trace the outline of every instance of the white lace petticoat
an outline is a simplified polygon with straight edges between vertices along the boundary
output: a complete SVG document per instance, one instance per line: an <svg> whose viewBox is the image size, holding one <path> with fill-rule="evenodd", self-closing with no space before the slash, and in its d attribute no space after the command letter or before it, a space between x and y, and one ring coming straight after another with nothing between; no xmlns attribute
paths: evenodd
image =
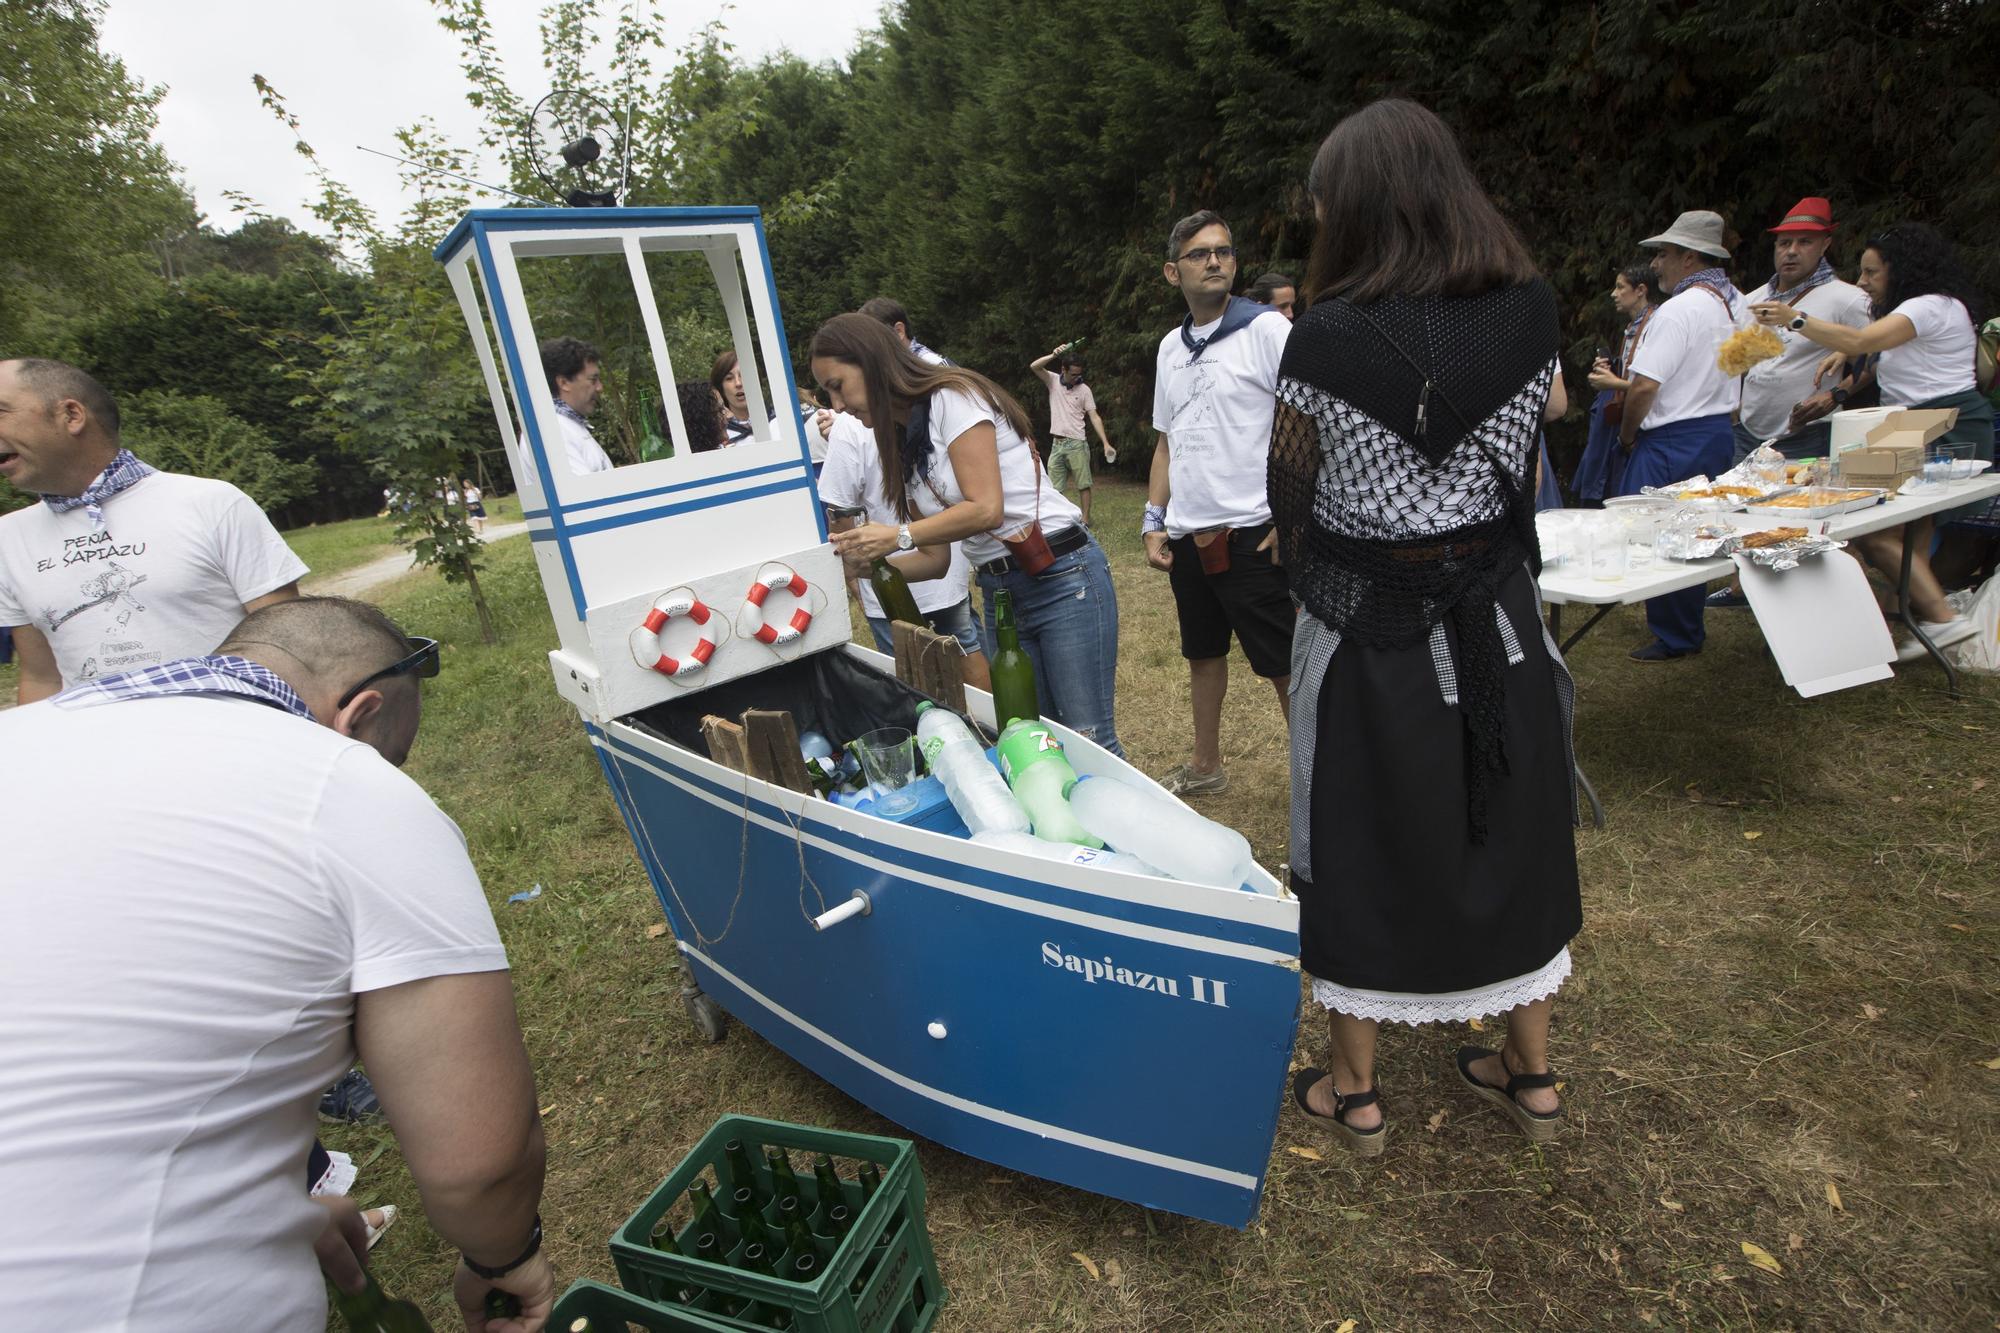
<svg viewBox="0 0 2000 1333"><path fill-rule="evenodd" d="M1415 1025L1492 1017L1555 994L1572 971L1572 959L1566 945L1551 961L1535 971L1479 988L1436 994L1385 992L1345 987L1320 978L1313 978L1312 997L1322 1007L1358 1018Z"/></svg>

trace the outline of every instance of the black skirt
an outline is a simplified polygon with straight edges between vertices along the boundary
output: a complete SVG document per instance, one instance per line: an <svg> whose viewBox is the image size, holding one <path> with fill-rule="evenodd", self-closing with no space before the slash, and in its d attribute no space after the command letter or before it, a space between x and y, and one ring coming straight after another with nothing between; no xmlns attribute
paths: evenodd
<svg viewBox="0 0 2000 1333"><path fill-rule="evenodd" d="M1524 661L1505 670L1505 743L1509 770L1488 783L1486 841L1475 845L1468 836L1464 723L1458 708L1445 704L1428 643L1391 651L1343 643L1330 659L1320 696L1310 802L1312 883L1292 877L1300 902L1301 963L1307 974L1353 989L1429 994L1475 989L1532 973L1548 964L1581 928L1581 909L1573 835L1573 781L1553 665L1543 642L1533 582L1523 569L1504 583L1500 599L1522 643ZM1457 661L1456 635L1447 619L1447 637Z"/></svg>

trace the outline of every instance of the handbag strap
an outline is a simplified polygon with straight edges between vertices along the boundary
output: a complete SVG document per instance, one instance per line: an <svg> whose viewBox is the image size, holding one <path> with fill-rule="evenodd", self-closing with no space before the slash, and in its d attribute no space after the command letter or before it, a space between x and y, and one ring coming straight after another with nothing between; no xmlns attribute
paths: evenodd
<svg viewBox="0 0 2000 1333"><path fill-rule="evenodd" d="M1042 488L1041 483L1043 472L1039 450L1031 443L1026 444L1032 459L1035 471L1035 500L1033 525L1038 531L1040 514ZM938 489L930 472L922 474L922 479L942 510L953 506ZM996 421L995 426L996 471L999 462L997 437L998 425ZM1003 523L1005 486L1003 473L1002 477ZM988 532L997 537L998 533Z"/></svg>

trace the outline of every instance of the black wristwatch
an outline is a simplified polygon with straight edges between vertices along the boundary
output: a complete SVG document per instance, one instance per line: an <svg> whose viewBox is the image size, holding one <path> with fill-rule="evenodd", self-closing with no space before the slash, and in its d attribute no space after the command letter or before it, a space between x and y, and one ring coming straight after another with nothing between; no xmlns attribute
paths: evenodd
<svg viewBox="0 0 2000 1333"><path fill-rule="evenodd" d="M1850 396L1850 391L1840 387L1836 387L1830 391L1831 400L1836 408L1844 406Z"/></svg>
<svg viewBox="0 0 2000 1333"><path fill-rule="evenodd" d="M479 1277L489 1281L497 1279L517 1269L539 1252L543 1240L542 1223L538 1213L534 1220L532 1232L526 1247L522 1253L510 1262L496 1267L486 1267L472 1260L461 1251L461 1259L469 1270Z"/></svg>

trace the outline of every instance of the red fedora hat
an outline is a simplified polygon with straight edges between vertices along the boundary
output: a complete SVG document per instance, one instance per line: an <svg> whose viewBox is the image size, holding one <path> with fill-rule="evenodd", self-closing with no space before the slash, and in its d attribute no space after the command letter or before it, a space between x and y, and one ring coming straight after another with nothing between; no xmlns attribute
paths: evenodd
<svg viewBox="0 0 2000 1333"><path fill-rule="evenodd" d="M1769 233L1808 233L1831 234L1835 229L1830 202L1824 197L1811 196L1801 199L1790 209L1780 223L1768 229Z"/></svg>

